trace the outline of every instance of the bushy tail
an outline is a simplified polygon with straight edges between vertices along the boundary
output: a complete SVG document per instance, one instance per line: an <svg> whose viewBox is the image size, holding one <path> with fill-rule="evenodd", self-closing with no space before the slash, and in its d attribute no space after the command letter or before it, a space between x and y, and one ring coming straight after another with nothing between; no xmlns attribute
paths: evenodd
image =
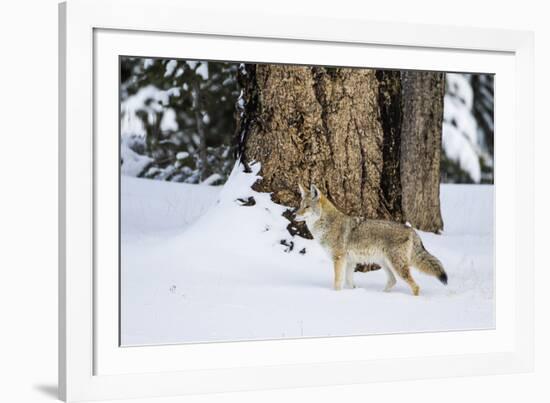
<svg viewBox="0 0 550 403"><path fill-rule="evenodd" d="M421 242L417 249L412 262L414 267L423 272L430 275L437 277L442 283L446 285L448 278L446 273L441 262L437 258L426 251Z"/></svg>

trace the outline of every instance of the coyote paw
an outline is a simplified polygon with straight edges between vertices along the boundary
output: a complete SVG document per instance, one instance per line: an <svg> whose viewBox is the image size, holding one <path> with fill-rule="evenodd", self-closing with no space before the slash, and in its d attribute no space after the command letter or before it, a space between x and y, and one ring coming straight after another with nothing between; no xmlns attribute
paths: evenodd
<svg viewBox="0 0 550 403"><path fill-rule="evenodd" d="M395 283L391 283L386 285L383 291L386 292L390 292L393 288L395 285Z"/></svg>

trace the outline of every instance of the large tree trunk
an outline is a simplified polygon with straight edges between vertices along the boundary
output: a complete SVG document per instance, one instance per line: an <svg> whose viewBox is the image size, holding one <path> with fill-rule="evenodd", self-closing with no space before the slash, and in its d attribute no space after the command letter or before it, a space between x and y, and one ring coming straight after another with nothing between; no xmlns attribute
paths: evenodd
<svg viewBox="0 0 550 403"><path fill-rule="evenodd" d="M403 115L403 121L401 135L401 164L402 204L406 219L419 229L432 232L438 232L444 228L440 210L439 194L440 174L441 136L443 113L443 102L445 86L443 73L409 71L402 73Z"/></svg>
<svg viewBox="0 0 550 403"><path fill-rule="evenodd" d="M352 215L403 221L407 219L417 228L435 231L442 229L438 202L432 198L414 200L429 203L412 207L403 202L404 190L411 188L403 182L404 162L409 169L415 158L419 160L412 173L418 173L424 169L423 155L418 151L413 155L403 155L403 134L423 136L428 132L440 138L441 130L442 108L430 111L430 100L412 98L413 105L408 105L407 91L402 86L404 81L399 72L364 69L315 67L259 64L246 66L241 72L240 78L243 89L244 106L239 123L239 155L245 165L255 160L262 164L260 174L263 178L253 186L257 191L272 192L273 201L292 207L298 206L300 198L297 183L317 185L343 212ZM410 108L439 116L439 127L435 128L437 119L424 119L420 124L433 124L424 130L412 130L408 127L415 122L405 122L405 113L411 117ZM436 144L430 140L423 150L439 165L439 150L427 150ZM427 191L438 195L438 183L432 181L420 187L419 192ZM431 214L439 219L440 227L426 226ZM442 99L431 99L435 103L442 103ZM424 207L430 211L418 213ZM420 137L415 144L425 141ZM402 132L402 125L408 129ZM422 81L419 85L430 83ZM417 221L417 215L423 219Z"/></svg>

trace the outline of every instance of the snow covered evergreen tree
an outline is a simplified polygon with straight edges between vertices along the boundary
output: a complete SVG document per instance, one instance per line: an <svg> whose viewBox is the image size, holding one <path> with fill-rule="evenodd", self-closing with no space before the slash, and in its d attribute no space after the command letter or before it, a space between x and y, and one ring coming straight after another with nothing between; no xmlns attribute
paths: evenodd
<svg viewBox="0 0 550 403"><path fill-rule="evenodd" d="M494 109L494 76L487 74L465 74L447 73L446 78L446 93L444 103L444 118L442 139L443 151L441 166L441 175L443 183L493 183Z"/></svg>
<svg viewBox="0 0 550 403"><path fill-rule="evenodd" d="M170 59L128 58L121 59L121 160L123 173L134 176L181 182L214 184L224 182L233 167L234 157L232 140L235 128L234 106L238 96L236 77L237 65L232 63L195 61Z"/></svg>

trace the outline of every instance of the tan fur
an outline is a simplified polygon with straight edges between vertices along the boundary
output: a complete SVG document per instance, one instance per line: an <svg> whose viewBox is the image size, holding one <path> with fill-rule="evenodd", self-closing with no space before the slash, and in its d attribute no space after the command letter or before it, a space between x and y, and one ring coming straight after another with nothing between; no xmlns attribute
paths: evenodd
<svg viewBox="0 0 550 403"><path fill-rule="evenodd" d="M354 289L353 274L357 265L377 264L386 271L388 278L385 291L389 291L396 283L394 272L409 285L414 295L419 295L419 287L411 276L410 268L414 267L425 273L435 276L446 285L447 276L439 260L425 250L419 236L412 228L402 224L389 221L366 219L355 217L351 217L339 211L313 184L308 192L300 185L300 190L302 197L301 205L295 216L298 221L305 221L314 238L318 241L332 258L334 265L334 290L342 290L344 278L347 286Z"/></svg>

